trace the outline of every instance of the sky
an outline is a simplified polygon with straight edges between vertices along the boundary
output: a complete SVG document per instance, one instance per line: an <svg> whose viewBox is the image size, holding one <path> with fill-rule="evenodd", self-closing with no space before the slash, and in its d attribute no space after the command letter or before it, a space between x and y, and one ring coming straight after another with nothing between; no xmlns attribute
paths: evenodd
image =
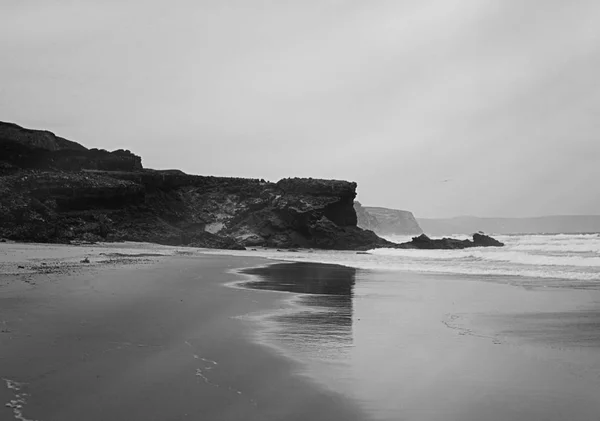
<svg viewBox="0 0 600 421"><path fill-rule="evenodd" d="M174 0L168 1L2 0L0 4L0 118L29 128L44 129L86 145L110 150L124 148L142 156L145 168L177 168L193 174L278 179L294 176L351 180L358 183L358 199L365 205L411 210L417 217L486 216L525 216L600 213L600 3L596 0L395 0L391 1L315 0Z"/></svg>

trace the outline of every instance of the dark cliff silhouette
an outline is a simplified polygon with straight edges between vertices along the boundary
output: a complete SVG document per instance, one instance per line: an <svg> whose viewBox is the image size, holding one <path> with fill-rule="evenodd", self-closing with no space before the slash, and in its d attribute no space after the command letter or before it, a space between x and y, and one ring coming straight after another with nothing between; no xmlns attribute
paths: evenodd
<svg viewBox="0 0 600 421"><path fill-rule="evenodd" d="M23 241L69 243L75 241L141 241L172 245L240 249L246 246L258 246L280 248L312 248L350 250L366 250L381 247L427 247L452 248L490 245L472 242L413 242L399 245L380 238L372 231L359 228L354 206L357 184L349 181L303 178L287 178L274 183L256 179L235 178L189 175L177 170L155 170L143 168L141 158L127 150L110 151L89 148L46 131L25 129L11 123L0 123L0 238Z"/></svg>
<svg viewBox="0 0 600 421"><path fill-rule="evenodd" d="M284 248L299 247L336 249L367 249L388 244L372 232L358 229L352 203L356 195L356 183L334 180L284 179L274 184L263 180L189 175L177 170L158 171L143 168L141 158L126 150L108 151L88 148L45 131L25 129L11 123L0 123L0 237L23 241L53 242L86 241L146 241L164 244L230 248L242 248L246 246L260 246Z"/></svg>

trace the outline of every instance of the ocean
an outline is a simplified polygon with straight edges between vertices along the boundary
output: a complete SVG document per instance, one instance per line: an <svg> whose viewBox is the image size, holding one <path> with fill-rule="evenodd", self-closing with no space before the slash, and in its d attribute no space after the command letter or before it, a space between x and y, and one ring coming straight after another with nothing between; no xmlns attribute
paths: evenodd
<svg viewBox="0 0 600 421"><path fill-rule="evenodd" d="M502 282L526 286L584 288L600 288L600 233L586 234L526 235L494 235L495 238L505 243L505 247L472 248L460 250L427 250L377 249L362 253L342 251L324 251L304 250L299 252L264 250L241 252L239 254L258 255L273 259L292 261L306 261L344 265L360 269L474 276L481 280ZM389 241L399 242L410 241L410 237L386 237ZM465 239L470 237L463 235L454 235L453 238Z"/></svg>
<svg viewBox="0 0 600 421"><path fill-rule="evenodd" d="M419 272L445 273L497 277L510 277L510 280L500 278L500 281L515 283L522 285L562 287L593 288L600 286L600 234L524 235L495 235L494 237L505 244L505 247L475 248L460 250L406 250L382 249L370 251L379 265ZM408 240L401 238L388 238L393 241ZM454 236L459 239L467 236Z"/></svg>
<svg viewBox="0 0 600 421"><path fill-rule="evenodd" d="M247 270L243 287L282 293L282 304L278 309L264 313L245 315L242 319L251 324L256 340L299 362L298 374L309 377L322 387L336 391L359 402L373 420L398 420L585 420L600 419L600 293L600 234L518 235L493 236L506 244L503 248L476 248L461 250L413 250L379 249L365 253L303 250L297 252L260 250L234 253L256 255L289 262Z"/></svg>

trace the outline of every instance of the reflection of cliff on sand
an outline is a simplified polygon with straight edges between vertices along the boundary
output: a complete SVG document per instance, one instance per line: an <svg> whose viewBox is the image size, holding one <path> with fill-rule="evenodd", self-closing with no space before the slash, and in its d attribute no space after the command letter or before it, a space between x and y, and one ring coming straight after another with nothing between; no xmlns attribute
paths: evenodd
<svg viewBox="0 0 600 421"><path fill-rule="evenodd" d="M356 274L356 269L342 266L311 263L282 263L265 267L246 269L244 273L258 276L259 280L254 280L244 284L249 288L290 292L304 294L299 303L310 308L305 311L301 310L292 314L276 317L276 321L281 325L282 330L277 336L295 346L315 348L319 351L330 348L337 348L350 345L352 341L352 300Z"/></svg>

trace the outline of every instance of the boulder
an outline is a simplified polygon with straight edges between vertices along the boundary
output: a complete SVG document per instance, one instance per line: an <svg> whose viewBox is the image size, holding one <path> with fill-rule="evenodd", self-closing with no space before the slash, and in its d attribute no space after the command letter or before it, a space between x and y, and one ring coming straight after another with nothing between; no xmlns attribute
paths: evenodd
<svg viewBox="0 0 600 421"><path fill-rule="evenodd" d="M487 247L493 246L494 247L500 247L505 245L501 242L491 237L481 233L476 233L472 235L474 244L476 244L476 246Z"/></svg>

